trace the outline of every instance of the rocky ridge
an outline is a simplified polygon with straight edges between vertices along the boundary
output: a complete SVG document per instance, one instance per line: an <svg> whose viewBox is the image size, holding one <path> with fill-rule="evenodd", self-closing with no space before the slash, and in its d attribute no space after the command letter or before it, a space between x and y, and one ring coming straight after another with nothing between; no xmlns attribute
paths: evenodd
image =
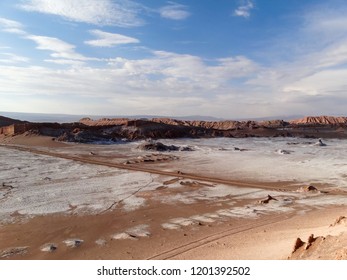
<svg viewBox="0 0 347 280"><path fill-rule="evenodd" d="M35 133L39 135L51 136L60 141L89 143L94 142L109 142L129 140L172 138L232 137L293 137L316 138L347 138L347 117L334 117L323 116L319 117L306 117L300 120L296 120L288 122L282 120L262 121L234 121L230 120L220 121L196 121L180 120L165 118L141 119L133 119L121 118L113 119L105 118L97 120L93 120L89 118L83 118L79 122L71 123L31 123L27 122L23 123L17 120L13 120L3 117L6 122L0 123L0 134L9 136L26 132Z"/></svg>
<svg viewBox="0 0 347 280"><path fill-rule="evenodd" d="M347 124L347 117L343 117L323 116L308 116L301 119L294 120L290 121L290 124L305 124L324 125L334 125Z"/></svg>

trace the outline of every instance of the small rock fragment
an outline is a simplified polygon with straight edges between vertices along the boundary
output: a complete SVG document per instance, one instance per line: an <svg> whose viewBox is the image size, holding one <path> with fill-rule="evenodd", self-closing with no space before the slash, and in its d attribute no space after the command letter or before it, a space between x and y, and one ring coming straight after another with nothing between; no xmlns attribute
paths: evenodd
<svg viewBox="0 0 347 280"><path fill-rule="evenodd" d="M70 239L63 241L66 245L66 246L74 248L79 247L84 241L80 239Z"/></svg>
<svg viewBox="0 0 347 280"><path fill-rule="evenodd" d="M57 249L57 245L56 244L48 243L49 244L45 244L41 247L41 251L46 252L52 252L56 250Z"/></svg>
<svg viewBox="0 0 347 280"><path fill-rule="evenodd" d="M278 201L276 200L278 199L276 199L270 195L268 195L267 198L259 201L260 204L267 204L272 200Z"/></svg>

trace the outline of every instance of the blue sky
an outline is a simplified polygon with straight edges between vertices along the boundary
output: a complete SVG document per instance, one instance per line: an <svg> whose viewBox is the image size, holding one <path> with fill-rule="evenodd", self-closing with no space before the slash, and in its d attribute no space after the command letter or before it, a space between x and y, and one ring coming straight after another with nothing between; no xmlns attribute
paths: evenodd
<svg viewBox="0 0 347 280"><path fill-rule="evenodd" d="M203 0L162 1L158 0L136 1L114 0L1 0L0 8L0 111L97 115L166 115L170 116L205 115L227 118L237 118L297 115L346 115L347 97L347 2L342 0L306 0Z"/></svg>

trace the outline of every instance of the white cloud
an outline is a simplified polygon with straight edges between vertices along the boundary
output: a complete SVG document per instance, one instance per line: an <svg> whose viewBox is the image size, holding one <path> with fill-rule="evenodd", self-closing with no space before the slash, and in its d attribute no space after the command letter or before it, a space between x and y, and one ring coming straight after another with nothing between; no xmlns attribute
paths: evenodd
<svg viewBox="0 0 347 280"><path fill-rule="evenodd" d="M119 57L111 60L109 65L97 68L88 67L81 61L62 59L47 62L65 64L74 66L59 70L42 67L20 67L0 65L0 96L11 95L12 100L17 100L17 96L28 95L27 100L47 100L45 108L52 111L56 110L56 103L48 100L58 100L62 104L60 113L69 113L70 98L81 100L81 104L74 104L74 113L115 114L151 114L174 115L205 114L230 118L243 117L254 117L286 114L290 108L290 114L315 113L329 113L323 102L329 100L330 108L337 108L335 114L342 113L347 102L347 97L340 91L347 86L345 80L347 70L323 71L305 78L302 72L296 77L292 71L299 71L300 67L296 64L288 68L284 65L280 67L261 68L252 61L244 57L231 57L216 60L208 63L199 57L190 55L186 55L157 51L150 58L131 60ZM240 79L248 80L257 73L263 84L255 83L249 87L245 84L239 84Z"/></svg>
<svg viewBox="0 0 347 280"><path fill-rule="evenodd" d="M197 56L179 54L155 50L149 58L143 59L128 59L119 57L111 60L107 66L94 68L81 64L73 64L75 60L69 61L68 59L46 60L48 62L73 65L64 69L54 69L43 67L28 67L0 66L0 96L10 94L15 101L17 96L33 100L54 99L64 103L62 96L68 96L74 99L82 100L80 104L75 104L74 113L88 113L85 108L90 108L89 113L113 114L116 110L118 114L170 114L174 115L201 114L202 111L217 115L226 114L231 111L222 107L227 103L219 101L219 97L227 94L238 94L238 89L232 85L234 80L256 73L258 68L255 63L244 57L232 57L207 61ZM69 98L66 98L66 104L61 107L62 112L68 113L69 103ZM46 109L56 110L56 102L44 105ZM55 51L62 51L72 47L61 44ZM41 47L52 50L51 46L43 45L41 41ZM93 104L88 103L88 100L93 100ZM35 104L29 104L32 109Z"/></svg>
<svg viewBox="0 0 347 280"><path fill-rule="evenodd" d="M0 18L0 28L3 27L3 31L19 34L21 38L28 39L34 41L37 45L36 49L40 50L44 50L51 51L50 56L56 59L46 60L48 62L59 64L82 65L82 61L95 60L99 60L101 59L86 57L80 54L75 51L75 46L59 39L54 37L42 36L35 35L29 34L23 30L24 26L19 22L3 18ZM30 60L28 58L20 56L10 53L2 53L3 57L5 55L8 57L0 59L0 62L5 63L10 63L27 62Z"/></svg>
<svg viewBox="0 0 347 280"><path fill-rule="evenodd" d="M6 28L22 28L23 26L22 24L16 21L11 20L4 18L0 17L0 25Z"/></svg>
<svg viewBox="0 0 347 280"><path fill-rule="evenodd" d="M23 30L24 26L19 22L0 17L0 24L1 30L9 33L24 34L26 33Z"/></svg>
<svg viewBox="0 0 347 280"><path fill-rule="evenodd" d="M161 81L167 83L168 86L182 84L180 92L194 92L193 88L197 88L206 90L220 88L234 79L251 75L257 71L258 67L254 62L242 56L230 58L218 59L214 61L214 65L209 65L201 58L197 56L173 53L162 51L153 51L154 56L147 59L132 60L121 58L112 60L115 67L124 71L130 76L138 76L147 79L152 76L161 77Z"/></svg>
<svg viewBox="0 0 347 280"><path fill-rule="evenodd" d="M295 18L297 27L293 32L289 32L279 40L275 38L269 45L277 46L264 54L272 58L272 64L262 68L257 74L256 78L249 79L246 83L254 92L259 91L259 96L268 91L267 98L279 108L289 108L295 114L307 114L311 113L318 114L344 114L342 107L347 105L347 97L346 93L347 83L347 66L347 21L345 15L347 11L346 6L333 5L326 3L322 6L310 6L306 12L298 13ZM282 59L285 53L286 60ZM271 113L275 108L271 108Z"/></svg>
<svg viewBox="0 0 347 280"><path fill-rule="evenodd" d="M347 11L347 7L345 6L325 4L327 6L321 6L317 8L307 11L304 15L304 21L303 30L307 32L323 33L324 36L331 36L334 34L339 35L343 35L347 30L347 19L345 15Z"/></svg>
<svg viewBox="0 0 347 280"><path fill-rule="evenodd" d="M316 62L315 66L320 68L331 67L343 64L347 62L347 20L346 16L347 10L346 6L341 7L337 6L336 7L328 5L316 10L311 10L304 15L304 23L301 32L303 38L298 38L305 43L305 48L304 48L309 55Z"/></svg>
<svg viewBox="0 0 347 280"><path fill-rule="evenodd" d="M86 64L84 61L77 60L61 59L46 59L43 61L56 64L61 65L68 65L76 67L78 66L82 66Z"/></svg>
<svg viewBox="0 0 347 280"><path fill-rule="evenodd" d="M47 0L22 0L22 4L18 6L27 11L31 11L60 16L70 21L88 23L100 26L112 26L129 27L140 26L144 24L144 22L139 16L140 11L142 10L142 6L129 0L61 0L57 1Z"/></svg>
<svg viewBox="0 0 347 280"><path fill-rule="evenodd" d="M96 60L92 58L88 58L80 54L75 51L75 46L65 42L57 38L51 37L32 35L30 35L25 38L32 40L37 44L37 49L41 50L45 50L52 51L51 56L52 57L59 59L64 58L62 59L83 60Z"/></svg>
<svg viewBox="0 0 347 280"><path fill-rule="evenodd" d="M99 30L90 30L90 33L98 38L99 39L85 41L84 43L92 46L101 47L111 47L123 44L138 43L140 43L138 39L119 34L114 33L110 33Z"/></svg>
<svg viewBox="0 0 347 280"><path fill-rule="evenodd" d="M57 94L61 93L76 94L82 96L92 96L109 97L121 95L144 96L159 96L163 98L172 96L183 97L188 95L203 96L208 96L225 88L229 82L240 77L254 73L257 68L251 61L241 57L216 60L214 66L209 65L199 57L165 52L154 52L152 57L147 59L130 60L123 58L118 58L111 60L109 65L102 68L93 68L81 65L81 67L56 70L47 68L2 67L0 82L3 88L11 89L15 92L20 93L25 89L28 94L39 93L47 93L44 85L49 84L51 88L49 94ZM69 59L55 61L47 60L45 61L63 64L70 64ZM63 43L56 51L61 51L67 48ZM49 46L44 46L40 46L45 49L53 49ZM245 70L237 71L242 66ZM19 79L22 83L16 83Z"/></svg>
<svg viewBox="0 0 347 280"><path fill-rule="evenodd" d="M187 18L191 15L187 10L187 6L183 5L173 2L169 2L169 5L160 8L159 12L161 16L161 17L173 20L183 20Z"/></svg>
<svg viewBox="0 0 347 280"><path fill-rule="evenodd" d="M254 2L253 4L252 0L244 0L242 1L243 3L238 8L234 10L234 15L236 16L240 16L246 18L248 18L250 16L250 12L254 7Z"/></svg>
<svg viewBox="0 0 347 280"><path fill-rule="evenodd" d="M335 92L341 91L343 89L347 88L347 69L333 69L327 70L320 71L311 75L307 77L303 77L303 78L297 81L290 84L290 86L284 88L284 91L291 92L296 92L303 93L309 95L330 95Z"/></svg>
<svg viewBox="0 0 347 280"><path fill-rule="evenodd" d="M28 57L20 56L16 54L5 52L7 53L0 53L0 63L5 63L9 64L22 63L22 62L26 63L30 61L30 59Z"/></svg>

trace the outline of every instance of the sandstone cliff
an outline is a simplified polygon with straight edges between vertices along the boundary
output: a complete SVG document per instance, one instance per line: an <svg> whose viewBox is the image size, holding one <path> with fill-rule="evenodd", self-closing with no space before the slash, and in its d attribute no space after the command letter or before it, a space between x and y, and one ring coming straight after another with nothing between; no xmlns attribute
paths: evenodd
<svg viewBox="0 0 347 280"><path fill-rule="evenodd" d="M347 124L347 117L343 117L323 116L308 116L301 119L295 120L290 121L291 124L309 124L328 125L332 125Z"/></svg>

